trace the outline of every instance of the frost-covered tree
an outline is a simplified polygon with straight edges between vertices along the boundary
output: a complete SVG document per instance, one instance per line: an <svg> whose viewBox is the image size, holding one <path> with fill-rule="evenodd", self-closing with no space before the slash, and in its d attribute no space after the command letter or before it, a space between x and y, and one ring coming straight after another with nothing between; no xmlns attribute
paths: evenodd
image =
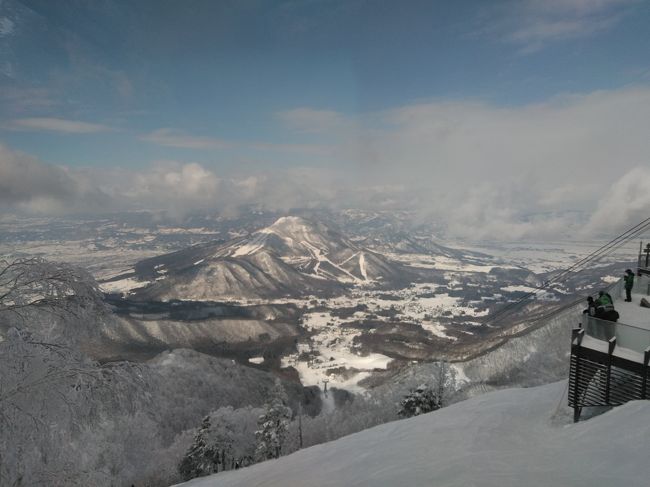
<svg viewBox="0 0 650 487"><path fill-rule="evenodd" d="M68 450L59 447L68 442L77 429L79 418L92 413L91 400L93 387L101 373L94 363L86 358L72 345L92 334L91 319L104 311L101 295L93 278L85 271L63 264L52 263L40 258L24 258L12 260L0 259L0 485L49 485L71 477L75 469L75 460Z"/></svg>
<svg viewBox="0 0 650 487"><path fill-rule="evenodd" d="M74 459L61 445L70 441L71 435L77 431L78 419L91 414L89 408L93 385L98 377L97 371L92 364L80 354L65 346L44 342L29 332L11 328L0 343L0 485L23 485L51 484L52 478L67 477L74 468Z"/></svg>
<svg viewBox="0 0 650 487"><path fill-rule="evenodd" d="M95 333L95 323L106 311L101 294L94 279L85 271L65 264L53 263L40 258L24 258L11 261L0 259L0 342L2 346L0 384L0 420L9 407L29 415L31 408L20 406L21 401L35 405L29 394L37 397L48 392L48 385L66 383L74 391L82 391L89 380L97 377L100 373L95 364L78 351L79 341ZM66 394L57 393L65 403Z"/></svg>
<svg viewBox="0 0 650 487"><path fill-rule="evenodd" d="M81 449L76 442L88 426L100 423L104 414L117 408L121 413L133 413L135 407L125 407L130 400L144 396L138 392L142 373L131 371L129 366L99 366L80 351L80 344L93 335L98 321L106 311L95 281L86 272L64 264L52 263L39 258L0 260L0 485L75 485L81 482Z"/></svg>
<svg viewBox="0 0 650 487"><path fill-rule="evenodd" d="M232 461L229 465L226 461L225 468L239 468L254 463L255 449L256 451L255 433L257 426L257 420L262 413L264 409L248 407L235 409L231 407L222 407L213 414L213 418L217 421L228 421L230 424L229 428L232 432L233 439L232 448Z"/></svg>
<svg viewBox="0 0 650 487"><path fill-rule="evenodd" d="M190 447L184 456L179 466L179 471L183 479L188 480L193 478L248 465L253 462L253 458L255 451L255 435L256 419L262 412L260 408L255 409L250 407L235 409L231 407L222 407L206 416Z"/></svg>
<svg viewBox="0 0 650 487"><path fill-rule="evenodd" d="M292 414L291 409L287 406L288 400L286 393L279 380L276 379L275 387L271 392L269 400L265 407L265 412L258 419L258 429L255 433L257 446L256 449L256 456L260 461L275 458L279 458L286 440L288 427Z"/></svg>
<svg viewBox="0 0 650 487"><path fill-rule="evenodd" d="M440 399L436 393L431 388L424 384L422 384L410 392L401 400L398 415L406 418L430 412L439 409L441 405Z"/></svg>
<svg viewBox="0 0 650 487"><path fill-rule="evenodd" d="M230 451L232 440L229 436L222 438L223 444L221 450L215 442L211 441L212 431L212 424L209 416L206 416L190 448L183 458L179 466L179 471L183 479L186 480L218 472L218 466L221 462L222 455Z"/></svg>
<svg viewBox="0 0 650 487"><path fill-rule="evenodd" d="M96 331L95 323L106 310L98 285L90 274L84 270L67 264L50 262L41 258L35 257L10 260L0 259L0 333L5 333L12 327L29 331L48 343L54 342L70 344L94 335Z"/></svg>

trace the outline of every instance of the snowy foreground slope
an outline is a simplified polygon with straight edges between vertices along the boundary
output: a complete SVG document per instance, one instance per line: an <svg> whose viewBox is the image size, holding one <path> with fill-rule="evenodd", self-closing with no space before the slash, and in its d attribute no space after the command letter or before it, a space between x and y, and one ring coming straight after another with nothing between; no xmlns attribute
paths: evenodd
<svg viewBox="0 0 650 487"><path fill-rule="evenodd" d="M382 425L335 441L302 450L294 454L237 471L231 471L191 481L181 485L195 487L334 487L372 486L383 487L406 486L465 487L578 486L607 487L620 485L646 487L650 484L650 464L647 460L650 434L650 401L632 402L597 417L575 424L571 423L565 395L566 381L534 388L502 390L482 395L423 416Z"/></svg>

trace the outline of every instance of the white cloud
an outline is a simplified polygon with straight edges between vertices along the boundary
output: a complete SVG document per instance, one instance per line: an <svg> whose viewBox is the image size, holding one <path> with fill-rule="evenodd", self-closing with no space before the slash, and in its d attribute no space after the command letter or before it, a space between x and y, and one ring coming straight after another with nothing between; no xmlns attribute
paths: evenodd
<svg viewBox="0 0 650 487"><path fill-rule="evenodd" d="M631 228L641 221L650 218L650 170L647 166L634 168L615 181L605 195L601 198L595 211L592 215L584 230L586 234L611 234Z"/></svg>
<svg viewBox="0 0 650 487"><path fill-rule="evenodd" d="M74 189L74 183L63 170L50 165L42 164L34 158L22 153L11 150L4 145L0 145L0 202L26 202L39 197L43 198L66 199Z"/></svg>
<svg viewBox="0 0 650 487"><path fill-rule="evenodd" d="M391 180L397 178L412 183L427 182L430 187L440 190L448 189L452 182L463 185L485 182L513 182L530 189L539 188L545 194L567 184L587 186L596 183L601 187L616 178L621 171L635 166L650 153L650 139L647 135L646 122L650 117L650 88L640 87L614 91L602 91L584 95L555 98L546 103L505 108L479 102L434 102L409 106L378 114L379 121L390 126L381 130L368 131L363 140L355 142L367 165L374 173Z"/></svg>
<svg viewBox="0 0 650 487"><path fill-rule="evenodd" d="M0 92L0 102L12 112L18 113L19 112L50 109L60 103L49 89L12 86L5 85Z"/></svg>
<svg viewBox="0 0 650 487"><path fill-rule="evenodd" d="M578 228L574 215L561 213L539 213L527 196L525 191L521 192L494 183L483 183L471 188L466 192L463 200L456 205L443 205L446 214L447 232L449 236L471 240L504 240L537 239L552 236L571 236L571 232Z"/></svg>
<svg viewBox="0 0 650 487"><path fill-rule="evenodd" d="M624 89L558 97L542 103L516 107L501 107L478 101L438 101L416 104L364 116L365 128L350 137L340 137L345 159L357 161L355 167L346 167L346 178L369 188L388 183L406 188L402 195L391 195L396 203L415 205L439 220L447 222L449 230L457 235L518 237L560 234L575 231L582 215L586 220L615 181L647 159L650 152L650 139L647 135L647 122L650 118L650 87L630 87Z"/></svg>
<svg viewBox="0 0 650 487"><path fill-rule="evenodd" d="M227 142L213 137L189 135L169 128L162 128L140 137L142 140L159 145L170 147L205 150L206 149L224 149L231 145Z"/></svg>
<svg viewBox="0 0 650 487"><path fill-rule="evenodd" d="M616 25L634 4L638 4L640 0L517 0L513 0L490 7L489 12L484 18L487 24L481 29L485 33L500 37L509 42L521 45L524 52L532 52L540 49L552 42L589 36L608 29Z"/></svg>
<svg viewBox="0 0 650 487"><path fill-rule="evenodd" d="M74 169L44 163L26 154L11 150L0 143L0 207L35 214L49 214L110 211L137 208L159 208L181 213L191 209L213 207L219 187L220 181L213 172L195 163L184 164L175 162L156 163L147 169L139 171L120 169L98 169L94 168Z"/></svg>
<svg viewBox="0 0 650 487"><path fill-rule="evenodd" d="M67 213L79 209L90 212L98 211L111 202L107 202L104 194L98 187L81 184L79 177L64 168L43 163L26 154L11 150L0 143L0 208L9 208L30 213L47 214Z"/></svg>
<svg viewBox="0 0 650 487"><path fill-rule="evenodd" d="M321 156L330 154L335 150L330 146L319 144L284 144L261 142L255 142L247 146L258 151L271 152L278 152L317 156Z"/></svg>
<svg viewBox="0 0 650 487"><path fill-rule="evenodd" d="M155 164L149 168L131 175L129 181L121 188L115 190L131 201L133 205L144 205L158 209L163 208L180 215L191 209L198 209L211 208L218 193L220 185L220 179L211 171L196 163L163 162Z"/></svg>
<svg viewBox="0 0 650 487"><path fill-rule="evenodd" d="M0 17L0 37L7 36L11 35L14 31L14 29L15 25L13 21L7 17Z"/></svg>
<svg viewBox="0 0 650 487"><path fill-rule="evenodd" d="M29 174L48 174L41 179L22 176L3 176L3 180L14 181L13 202L22 194L57 198L71 211L92 207L88 203L91 194L103 195L101 209L153 208L181 213L200 208L233 213L241 204L255 204L271 209L329 206L335 207L412 208L446 226L450 235L466 238L538 238L574 234L582 229L585 234L608 232L634 224L648 207L648 172L639 168L646 166L650 150L647 123L650 118L650 87L639 87L554 98L544 103L515 107L502 107L479 101L432 101L365 115L352 132L339 132L336 126L322 134L329 139L327 165L320 168L271 165L263 170L246 168L237 176L222 174L207 166L185 161L158 163L140 170L108 169L67 170L41 164L40 169ZM318 160L308 143L303 152L307 161ZM336 118L346 123L344 114L336 114Z"/></svg>
<svg viewBox="0 0 650 487"><path fill-rule="evenodd" d="M226 214L237 214L241 205L253 204L272 210L300 207L316 207L325 206L336 200L338 184L329 171L310 168L291 168L238 176L222 177L213 170L197 163L172 161L160 161L138 170L119 168L66 168L43 163L28 155L13 151L0 144L0 209L42 215L81 213L97 213L137 209L165 210L169 216L180 218L193 210L208 210Z"/></svg>
<svg viewBox="0 0 650 487"><path fill-rule="evenodd" d="M79 121L56 118L22 118L13 120L10 124L10 128L18 130L22 129L40 131L50 131L68 134L80 134L112 131L114 129L105 125L98 124Z"/></svg>
<svg viewBox="0 0 650 487"><path fill-rule="evenodd" d="M351 121L337 112L329 110L318 110L307 107L302 107L278 113L277 117L291 129L299 132L314 133L328 133L334 131L342 131L347 130L353 125Z"/></svg>

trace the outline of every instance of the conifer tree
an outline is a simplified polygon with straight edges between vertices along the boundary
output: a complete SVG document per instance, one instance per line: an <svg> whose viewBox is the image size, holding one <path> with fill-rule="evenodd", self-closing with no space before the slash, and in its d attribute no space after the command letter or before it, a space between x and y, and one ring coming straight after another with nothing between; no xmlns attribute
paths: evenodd
<svg viewBox="0 0 650 487"><path fill-rule="evenodd" d="M257 442L256 453L258 460L265 460L279 457L286 439L288 426L292 413L291 409L287 406L288 400L286 393L279 380L276 380L275 386L265 407L266 411L258 419L258 429L255 433Z"/></svg>
<svg viewBox="0 0 650 487"><path fill-rule="evenodd" d="M430 412L439 409L441 406L440 398L427 386L422 384L404 397L400 403L400 409L398 412L398 416L407 418Z"/></svg>
<svg viewBox="0 0 650 487"><path fill-rule="evenodd" d="M179 472L184 480L189 480L201 476L208 475L217 471L217 466L219 459L219 452L209 440L211 425L210 417L206 416L203 421L201 427L195 436L194 441L190 448L183 458L179 466Z"/></svg>

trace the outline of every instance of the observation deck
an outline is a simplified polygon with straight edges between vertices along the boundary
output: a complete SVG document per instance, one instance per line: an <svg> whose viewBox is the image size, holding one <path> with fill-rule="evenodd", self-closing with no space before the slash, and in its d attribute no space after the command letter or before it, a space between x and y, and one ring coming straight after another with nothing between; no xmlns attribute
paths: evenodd
<svg viewBox="0 0 650 487"><path fill-rule="evenodd" d="M619 318L617 322L603 320L585 314L579 318L580 324L572 332L571 356L568 399L570 407L574 407L574 421L578 421L583 407L604 406L616 406L632 400L650 399L649 369L650 353L650 308L641 306L642 298L650 302L650 273L646 267L636 273L631 302L626 302L622 279L607 289L613 299Z"/></svg>

